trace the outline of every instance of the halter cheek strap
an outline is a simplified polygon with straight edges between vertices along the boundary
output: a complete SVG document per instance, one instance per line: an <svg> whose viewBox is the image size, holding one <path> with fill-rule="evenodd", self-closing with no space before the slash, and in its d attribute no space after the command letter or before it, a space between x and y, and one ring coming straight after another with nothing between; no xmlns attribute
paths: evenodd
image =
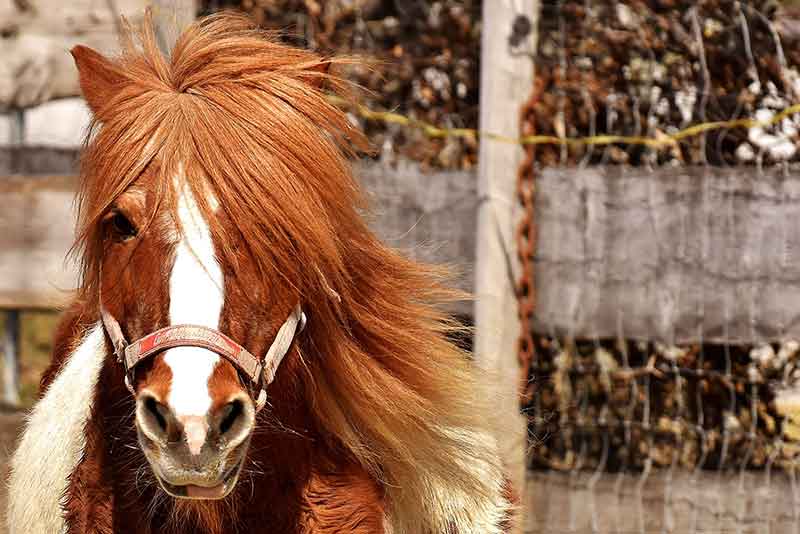
<svg viewBox="0 0 800 534"><path fill-rule="evenodd" d="M100 309L102 321L113 346L118 362L123 365L125 372L125 383L130 392L134 394L134 372L136 365L149 357L171 348L183 346L201 347L214 352L225 358L250 380L257 395L255 399L257 412L262 409L266 401L266 388L274 379L278 367L287 353L295 337L305 328L306 316L298 304L278 331L274 340L263 359L258 359L243 347L217 330L197 325L174 325L156 331L128 344L123 334L119 323L106 309L101 303Z"/></svg>

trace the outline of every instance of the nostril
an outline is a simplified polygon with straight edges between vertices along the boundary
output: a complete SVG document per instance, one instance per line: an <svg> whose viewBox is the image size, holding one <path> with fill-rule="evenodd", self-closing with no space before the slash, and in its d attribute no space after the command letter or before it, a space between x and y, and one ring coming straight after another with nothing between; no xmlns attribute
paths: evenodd
<svg viewBox="0 0 800 534"><path fill-rule="evenodd" d="M221 417L219 429L221 434L225 434L233 427L236 422L244 413L244 405L242 401L238 399L235 399L227 404L221 411Z"/></svg>
<svg viewBox="0 0 800 534"><path fill-rule="evenodd" d="M167 432L167 421L162 412L166 412L166 408L152 396L148 396L144 402L144 407L147 412L156 422L160 430L165 433Z"/></svg>

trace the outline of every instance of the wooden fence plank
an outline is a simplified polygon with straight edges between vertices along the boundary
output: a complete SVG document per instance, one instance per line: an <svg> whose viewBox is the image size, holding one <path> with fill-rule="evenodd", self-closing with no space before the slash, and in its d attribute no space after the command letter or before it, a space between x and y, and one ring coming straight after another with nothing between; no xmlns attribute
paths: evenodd
<svg viewBox="0 0 800 534"><path fill-rule="evenodd" d="M526 507L528 511L525 534L551 534L566 533L579 534L612 533L640 534L685 533L796 534L800 525L797 513L797 487L794 474L774 468L770 470L707 470L669 469L655 470L648 476L637 473L611 473L540 471L531 473Z"/></svg>
<svg viewBox="0 0 800 534"><path fill-rule="evenodd" d="M537 219L540 231L537 253L537 331L588 337L623 337L671 342L757 342L800 337L800 234L796 230L800 216L800 177L795 169L741 167L735 168L686 168L646 170L620 167L543 170L537 180Z"/></svg>
<svg viewBox="0 0 800 534"><path fill-rule="evenodd" d="M66 254L73 240L74 228L73 200L75 187L75 178L61 176L26 177L5 177L0 183L0 308L53 308L63 304L76 284L75 266L66 261Z"/></svg>
<svg viewBox="0 0 800 534"><path fill-rule="evenodd" d="M2 335L3 361L2 372L2 385L3 383L2 396L3 402L8 406L18 406L20 401L19 391L20 387L19 380L19 348L20 322L20 315L18 310L8 310L5 314L5 320Z"/></svg>
<svg viewBox="0 0 800 534"><path fill-rule="evenodd" d="M578 337L615 337L620 329L626 337L685 342L699 341L701 328L704 341L755 342L800 336L800 233L794 230L800 219L800 177L795 170L767 169L759 174L754 168L658 169L653 171L615 168L544 169L538 174L536 206L539 234L536 268L538 302L534 328L541 333L573 334ZM459 280L462 288L473 290L470 280L476 252L475 222L478 202L474 172L422 173L416 165L405 163L394 169L369 163L358 165L356 172L374 204L370 225L385 242L423 261L454 264L466 275ZM75 266L64 259L73 238L73 199L75 179L68 177L7 177L0 180L0 308L51 307L65 301L76 280ZM516 318L514 301L504 308L497 305L495 320L512 324ZM488 340L479 329L477 341L487 351ZM485 300L485 291L477 288L478 300ZM466 303L456 312L470 314Z"/></svg>
<svg viewBox="0 0 800 534"><path fill-rule="evenodd" d="M198 10L197 0L151 0L152 7L159 45L164 52L170 53L180 33L196 18Z"/></svg>

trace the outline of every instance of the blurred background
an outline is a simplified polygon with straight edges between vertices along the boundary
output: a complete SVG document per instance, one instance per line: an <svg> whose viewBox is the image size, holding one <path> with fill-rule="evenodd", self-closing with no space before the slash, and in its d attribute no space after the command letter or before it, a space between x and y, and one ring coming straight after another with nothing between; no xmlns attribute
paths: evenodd
<svg viewBox="0 0 800 534"><path fill-rule="evenodd" d="M457 282L476 296L450 311L475 330L468 343L476 360L498 372L508 401L499 402L495 414L515 430L503 437L504 453L518 487L524 488L525 532L800 532L800 488L797 480L800 428L800 186L796 171L800 153L800 5L774 0L268 0L218 1L76 0L67 5L55 0L0 0L0 303L3 347L1 436L11 447L21 412L36 399L39 375L47 362L58 309L76 283L74 266L66 256L72 237L72 204L78 153L88 121L68 49L79 42L112 54L120 31L118 15L140 22L145 5L153 5L165 49L178 29L196 17L226 9L242 9L290 43L324 53L363 56L372 66L351 65L342 74L365 88L360 106L344 108L374 144L374 156L354 163L357 176L373 199L372 228L388 243L421 260L452 264L461 274Z"/></svg>

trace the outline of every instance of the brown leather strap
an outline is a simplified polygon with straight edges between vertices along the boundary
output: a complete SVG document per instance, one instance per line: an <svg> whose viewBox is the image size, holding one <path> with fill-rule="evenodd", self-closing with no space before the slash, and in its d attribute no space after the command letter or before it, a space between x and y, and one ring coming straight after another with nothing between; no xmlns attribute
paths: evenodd
<svg viewBox="0 0 800 534"><path fill-rule="evenodd" d="M164 328L150 334L129 345L124 349L126 365L129 369L133 368L141 361L154 354L174 347L187 346L201 347L212 351L227 359L254 383L258 383L261 378L262 365L260 361L243 347L220 332L206 327L193 325L176 325Z"/></svg>
<svg viewBox="0 0 800 534"><path fill-rule="evenodd" d="M127 345L127 341L122 333L121 328L118 322L101 303L100 308L101 318L105 329L110 339L111 339L114 352L119 362L122 363L125 348Z"/></svg>
<svg viewBox="0 0 800 534"><path fill-rule="evenodd" d="M151 356L168 349L181 346L190 346L201 347L212 351L227 359L255 385L257 410L261 409L266 401L265 387L273 381L278 367L288 351L296 335L305 328L306 316L298 304L278 331L274 340L263 360L259 360L243 347L217 330L197 325L176 325L163 328L129 344L125 338L119 323L101 303L100 308L102 322L114 348L118 361L124 366L126 387L134 394L133 372L137 364Z"/></svg>

